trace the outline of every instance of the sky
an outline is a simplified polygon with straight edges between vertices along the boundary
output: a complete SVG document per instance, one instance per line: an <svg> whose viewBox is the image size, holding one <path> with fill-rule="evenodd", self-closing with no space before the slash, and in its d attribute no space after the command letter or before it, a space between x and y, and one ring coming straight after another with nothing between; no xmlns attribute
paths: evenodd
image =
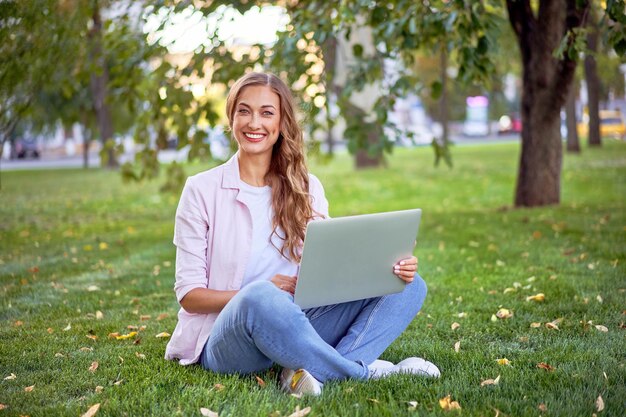
<svg viewBox="0 0 626 417"><path fill-rule="evenodd" d="M277 39L276 32L285 28L289 19L284 9L276 6L266 6L261 9L255 6L243 15L233 8L225 7L218 9L225 17L218 26L216 17L206 18L198 11L190 7L182 12L168 17L168 13L164 9L158 14L150 15L144 28L145 32L159 38L162 44L168 46L168 50L172 53L184 53L193 51L206 42L208 35L217 29L220 40L230 43L245 44L261 43L266 44L274 43ZM155 32L159 25L167 19L165 27L161 32Z"/></svg>

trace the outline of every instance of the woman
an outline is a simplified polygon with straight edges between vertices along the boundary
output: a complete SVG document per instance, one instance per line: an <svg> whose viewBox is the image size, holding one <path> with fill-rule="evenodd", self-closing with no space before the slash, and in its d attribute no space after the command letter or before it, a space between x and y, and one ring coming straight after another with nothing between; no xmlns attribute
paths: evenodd
<svg viewBox="0 0 626 417"><path fill-rule="evenodd" d="M439 371L433 364L418 358L410 358L396 365L376 359L404 330L420 309L426 294L426 286L417 273L417 259L413 257L400 261L393 268L396 275L408 284L401 293L370 299L304 310L293 303L297 270L307 221L328 216L328 205L322 185L316 177L308 173L304 158L302 131L297 123L292 96L288 87L273 74L249 73L234 84L227 98L227 114L232 135L238 144L239 151L225 164L189 178L184 188L176 214L174 242L177 248L175 293L181 306L178 323L166 350L166 359L179 359L183 365L199 362L207 370L225 373L249 373L267 369L275 363L283 367L281 381L283 389L293 393L319 394L326 379L377 378L399 371L438 377Z"/></svg>

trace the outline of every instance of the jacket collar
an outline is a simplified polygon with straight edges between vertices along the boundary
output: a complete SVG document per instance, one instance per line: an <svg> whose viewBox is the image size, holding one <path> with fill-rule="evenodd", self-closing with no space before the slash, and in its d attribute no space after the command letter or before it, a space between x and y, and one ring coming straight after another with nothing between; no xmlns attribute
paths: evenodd
<svg viewBox="0 0 626 417"><path fill-rule="evenodd" d="M240 189L240 178L238 156L239 152L237 152L222 166L224 167L222 179L222 188L229 189Z"/></svg>

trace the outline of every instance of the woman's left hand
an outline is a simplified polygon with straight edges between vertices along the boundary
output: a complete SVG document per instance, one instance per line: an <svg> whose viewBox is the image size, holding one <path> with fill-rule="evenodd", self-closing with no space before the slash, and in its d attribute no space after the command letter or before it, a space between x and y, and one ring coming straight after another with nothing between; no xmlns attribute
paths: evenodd
<svg viewBox="0 0 626 417"><path fill-rule="evenodd" d="M393 272L401 279L407 283L411 283L414 279L414 276L417 271L418 267L418 260L414 255L412 257L400 260L393 268Z"/></svg>

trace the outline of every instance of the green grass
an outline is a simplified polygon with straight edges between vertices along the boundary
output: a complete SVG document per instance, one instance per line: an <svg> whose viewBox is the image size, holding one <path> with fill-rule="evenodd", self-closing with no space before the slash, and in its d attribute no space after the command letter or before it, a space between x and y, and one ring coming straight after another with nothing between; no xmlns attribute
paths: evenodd
<svg viewBox="0 0 626 417"><path fill-rule="evenodd" d="M595 400L601 395L606 406L600 415L622 415L626 409L625 269L626 215L626 144L609 142L601 149L585 149L581 156L565 155L561 206L520 210L511 207L519 150L516 144L454 148L454 169L434 168L430 149L397 149L384 170L354 172L350 158L341 155L328 165L311 164L311 170L324 182L333 216L421 207L423 218L416 254L430 291L422 312L382 357L395 362L407 356L422 356L438 364L443 374L437 381L403 375L372 382L328 382L321 397L296 399L278 391L275 369L259 374L267 384L261 388L253 376L222 376L162 359L167 341L154 335L174 329L178 307L172 290L174 277L173 217L178 197L158 194L158 183L122 185L117 173L98 170L3 172L0 199L0 404L7 406L0 415L81 415L94 403L102 404L97 416L200 415L201 406L219 412L219 416L289 416L296 408L310 406L314 416L353 416L446 415L437 401L449 394L462 406L461 415L506 416L542 415L538 405L544 404L550 416L589 416L596 411ZM129 333L127 326L146 326L135 339L117 340L106 337L110 332ZM500 307L512 310L513 318L491 320ZM499 386L480 386L481 381L501 375ZM560 318L559 330L548 330L543 324ZM527 296L545 293L545 302L526 301ZM556 368L552 371L536 368L541 361ZM510 366L497 365L498 358L510 359ZM88 370L93 361L100 363L95 373ZM409 410L409 401L418 401L415 410ZM607 326L608 332L598 331L594 325ZM532 322L543 323L540 328L530 328ZM205 168L194 164L189 172ZM17 378L5 380L13 372ZM453 346L460 341L459 353Z"/></svg>

